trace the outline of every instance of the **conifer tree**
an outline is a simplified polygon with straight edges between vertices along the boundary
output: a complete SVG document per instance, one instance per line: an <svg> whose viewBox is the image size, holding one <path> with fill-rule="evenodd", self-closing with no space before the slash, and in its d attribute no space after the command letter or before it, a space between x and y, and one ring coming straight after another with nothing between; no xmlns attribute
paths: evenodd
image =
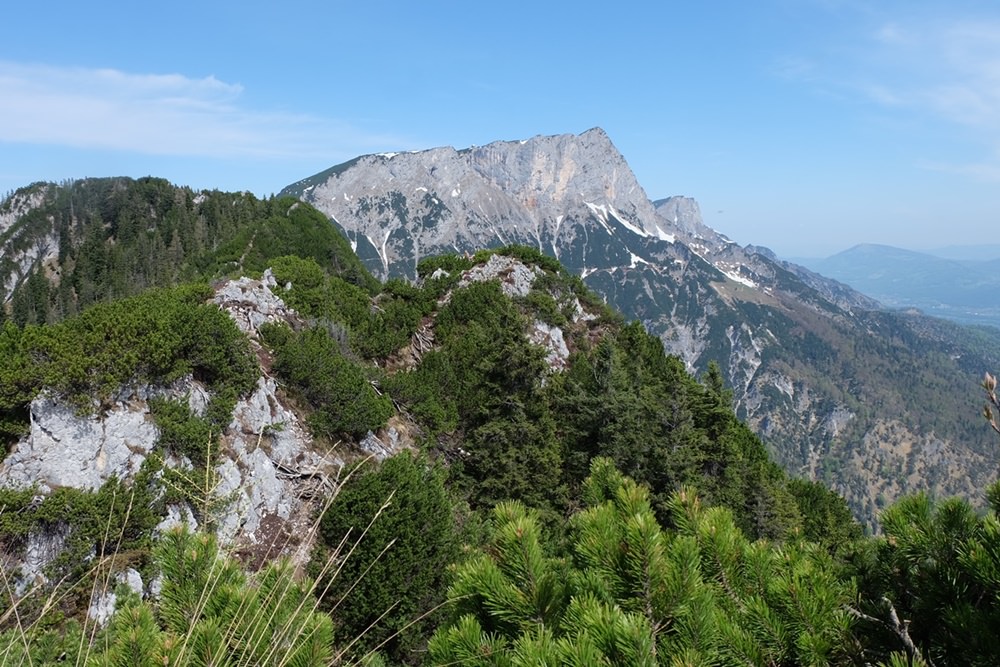
<svg viewBox="0 0 1000 667"><path fill-rule="evenodd" d="M850 584L838 578L833 562L822 548L807 544L774 545L765 541L750 542L737 527L727 509L703 507L689 488L673 495L669 507L675 531L667 532L656 521L647 491L617 471L609 459L595 459L583 491L588 508L572 518L573 560L558 559L545 552L537 518L518 503L503 503L494 510L493 537L486 551L457 567L449 596L454 602L454 621L437 632L429 645L433 664L569 664L620 665L725 664L777 665L846 663L850 659L852 618L845 608L855 594Z"/></svg>
<svg viewBox="0 0 1000 667"><path fill-rule="evenodd" d="M337 552L336 566L320 582L321 605L333 618L338 640L343 645L351 644L350 655L360 656L377 647L395 660L404 661L424 641L420 635L435 618L420 623L420 617L442 602L447 567L458 557L458 541L451 499L444 485L444 471L423 458L404 452L385 460L377 468L356 471L342 487L320 522L320 533L326 550Z"/></svg>
<svg viewBox="0 0 1000 667"><path fill-rule="evenodd" d="M239 564L219 552L214 535L193 534L182 528L164 535L155 553L162 584L159 596L143 600L123 586L119 586L117 608L106 629L94 628L92 620L85 630L73 622L60 631L43 628L16 629L0 634L0 665L43 665L86 664L92 667L178 667L271 666L326 667L334 662L333 629L330 617L316 610L309 581L296 581L288 562L272 563L256 574L246 575Z"/></svg>

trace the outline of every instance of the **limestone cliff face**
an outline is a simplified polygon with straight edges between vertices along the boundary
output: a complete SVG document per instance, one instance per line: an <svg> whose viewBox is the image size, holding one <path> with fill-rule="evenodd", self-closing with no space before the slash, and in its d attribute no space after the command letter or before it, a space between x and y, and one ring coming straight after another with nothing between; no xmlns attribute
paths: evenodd
<svg viewBox="0 0 1000 667"><path fill-rule="evenodd" d="M48 185L37 185L14 194L0 205L0 265L4 278L0 287L0 307L8 301L14 288L25 279L33 267L39 264L45 264L57 256L59 239L54 220L43 215L32 222L29 229L22 230L22 234L13 234L12 227L27 215L40 208L46 200L53 197L53 188Z"/></svg>
<svg viewBox="0 0 1000 667"><path fill-rule="evenodd" d="M660 225L653 208L625 161L602 130L594 128L578 136L537 137L523 142L499 142L460 151L448 147L419 152L366 156L290 186L283 193L302 196L342 225L360 255L378 276L413 274L419 259L447 248L465 250L515 243L533 246L566 261L561 251L586 242L588 229L579 223L596 215L607 221L609 216L645 236L670 237Z"/></svg>
<svg viewBox="0 0 1000 667"><path fill-rule="evenodd" d="M307 560L316 505L331 494L344 462L337 453L315 451L313 440L297 414L287 404L274 379L263 373L252 393L238 402L217 450L209 453L213 472L213 516L220 541L253 562L283 554L302 564ZM167 387L143 386L125 387L103 413L83 416L51 394L43 393L30 403L31 428L0 465L0 487L36 488L42 496L59 487L95 490L112 477L132 479L154 448L159 434L150 415L149 400L155 397L185 398L193 412L202 414L209 402L206 388L189 376ZM295 314L269 289L275 284L268 272L262 281L243 278L219 287L214 301L230 314L258 350L257 331L262 322L295 319ZM21 566L21 588L40 577L43 569L59 552L66 533L41 532L30 536ZM182 521L195 524L191 507L171 506L161 525L161 530ZM183 460L168 460L166 464L183 469L191 465ZM392 454L392 447L386 447L383 455Z"/></svg>

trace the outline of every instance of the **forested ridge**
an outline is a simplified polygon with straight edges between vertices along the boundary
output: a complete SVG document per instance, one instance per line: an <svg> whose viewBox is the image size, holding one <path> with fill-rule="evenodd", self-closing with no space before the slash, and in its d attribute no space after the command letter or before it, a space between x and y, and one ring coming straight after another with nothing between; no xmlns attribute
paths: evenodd
<svg viewBox="0 0 1000 667"><path fill-rule="evenodd" d="M424 259L418 283L374 281L326 219L304 203L229 193L196 193L156 180L111 179L78 189L50 215L33 222L72 228L58 262L33 266L13 291L0 332L0 436L10 448L29 424L28 404L43 391L56 392L84 411L98 411L119 384L169 381L189 373L205 381L211 400L202 416L167 401L154 410L160 441L140 474L93 491L0 489L0 664L313 665L339 664L598 665L999 664L1000 610L1000 486L983 490L991 509L977 514L966 501L908 497L882 514L883 534L865 536L842 499L814 482L790 479L769 457L763 442L738 420L717 367L696 379L638 324L626 322L552 259L526 247ZM245 338L219 309L205 302L215 280L271 269L297 320L261 328L269 367L304 415L316 440L353 443L391 419L404 419L415 433L414 448L376 464L359 453L316 518L318 538L305 573L277 562L249 572L207 532L153 532L166 501L188 501L205 527L211 528L210 501L194 481L211 465L201 454L261 372ZM66 555L50 565L49 589L16 592L16 564L31 531L48 529L71 534ZM115 614L104 627L87 618L90 593L128 565L161 582L159 592L142 599L121 589ZM559 329L566 356L531 341L531 332ZM471 282L466 276L500 257L505 267L496 278ZM529 287L511 297L502 284L523 266ZM187 455L196 473L182 478L165 461ZM8 228L0 242L16 241L18 229Z"/></svg>

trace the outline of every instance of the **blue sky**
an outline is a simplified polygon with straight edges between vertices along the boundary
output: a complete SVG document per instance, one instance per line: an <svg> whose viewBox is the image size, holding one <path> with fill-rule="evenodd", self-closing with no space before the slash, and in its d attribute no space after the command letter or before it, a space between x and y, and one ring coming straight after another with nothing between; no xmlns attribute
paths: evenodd
<svg viewBox="0 0 1000 667"><path fill-rule="evenodd" d="M698 199L707 223L742 244L763 244L786 256L823 256L865 241L917 249L998 241L1000 228L1000 3L969 0L758 0L687 2L498 2L308 1L176 2L142 5L131 2L56 2L41 7L21 2L5 8L5 34L0 44L0 195L37 180L151 174L193 187L250 191L262 195L362 153L471 145L603 127L628 161L651 199L683 194Z"/></svg>

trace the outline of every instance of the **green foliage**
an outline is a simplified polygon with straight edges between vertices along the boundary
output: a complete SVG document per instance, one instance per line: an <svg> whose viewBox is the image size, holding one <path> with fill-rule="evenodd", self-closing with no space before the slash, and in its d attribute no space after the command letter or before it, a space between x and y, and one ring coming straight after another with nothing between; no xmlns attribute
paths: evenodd
<svg viewBox="0 0 1000 667"><path fill-rule="evenodd" d="M55 608L38 598L21 605L16 619L21 625L36 624L44 627L81 613L89 604L89 594L94 581L104 569L124 561L139 565L147 559L153 527L160 521L163 505L158 483L159 467L153 460L147 460L130 484L113 478L94 491L69 488L57 488L47 495L37 495L35 490L0 489L0 548L6 554L16 557L24 552L29 535L44 536L62 543L62 547L43 572L55 585L49 593L50 599L61 599L61 604ZM12 622L10 611L12 582L8 577L0 603L0 629ZM38 593L29 588L28 596Z"/></svg>
<svg viewBox="0 0 1000 667"><path fill-rule="evenodd" d="M455 274L472 268L476 263L472 259L455 254L443 254L424 258L417 264L417 276L422 279L427 279L436 271L440 269L450 274Z"/></svg>
<svg viewBox="0 0 1000 667"><path fill-rule="evenodd" d="M4 369L4 389L0 395L0 410L6 415L18 414L42 388L55 392L83 412L90 411L110 401L123 387L141 383L168 383L190 373L216 391L227 389L228 401L251 389L256 381L257 369L244 337L226 313L214 306L202 303L210 293L206 287L194 285L165 290L151 290L139 296L93 307L80 315L54 326L27 326L20 332L8 324L0 336L0 346L6 348L13 363Z"/></svg>
<svg viewBox="0 0 1000 667"><path fill-rule="evenodd" d="M192 413L186 401L152 398L149 403L150 411L159 432L158 445L166 448L180 456L187 456L195 466L203 466L206 462L206 451L213 442L212 426L206 419L200 418Z"/></svg>
<svg viewBox="0 0 1000 667"><path fill-rule="evenodd" d="M788 482L788 488L794 497L802 517L802 535L804 539L821 544L831 550L846 547L862 537L863 532L860 525L853 516L845 500L840 496L818 483L806 480L793 479Z"/></svg>
<svg viewBox="0 0 1000 667"><path fill-rule="evenodd" d="M249 193L195 192L155 178L137 179L83 179L62 185L43 184L43 205L17 220L0 238L13 253L23 249L51 234L58 238L58 285L49 278L39 262L15 289L12 298L12 319L19 325L52 323L77 313L91 305L134 295L153 287L166 287L186 282L209 280L232 273L261 273L274 258L291 255L312 259L327 272L372 293L378 290L378 283L364 268L347 241L324 216L309 205L290 198L259 200ZM21 271L13 260L0 258L0 279L7 279Z"/></svg>
<svg viewBox="0 0 1000 667"><path fill-rule="evenodd" d="M400 401L406 404L412 414L432 437L456 430L459 422L458 402L453 392L457 381L449 357L443 351L433 350L424 355L418 367L412 371L395 373L386 379L386 387Z"/></svg>
<svg viewBox="0 0 1000 667"><path fill-rule="evenodd" d="M861 586L863 611L878 621L867 628L876 640L872 651L900 651L906 648L892 614L905 626L916 647L927 660L937 665L994 665L1000 663L1000 638L996 631L1000 624L1000 525L995 508L980 516L964 501L956 498L935 503L923 494L905 498L887 510L881 517L885 535L858 546L854 560Z"/></svg>
<svg viewBox="0 0 1000 667"><path fill-rule="evenodd" d="M0 328L0 358L6 362L0 365L0 442L5 447L16 440L20 435L26 431L29 423L28 406L37 389L30 380L30 361L22 343L22 330L10 322L6 322Z"/></svg>
<svg viewBox="0 0 1000 667"><path fill-rule="evenodd" d="M237 228L229 240L219 245L218 249L197 260L203 273L214 274L220 271L231 272L235 271L261 273L275 258L292 255L305 259L311 259L327 271L369 292L378 290L378 283L363 266L351 249L347 239L334 228L326 217L308 204L285 197L259 202L251 202L255 209L252 217Z"/></svg>
<svg viewBox="0 0 1000 667"><path fill-rule="evenodd" d="M339 561L335 575L320 584L324 590L322 606L330 611L335 623L338 637L345 643L358 638L354 649L360 655L378 646L395 660L406 660L421 640L421 634L436 617L432 615L423 622L415 622L442 601L446 568L458 557L458 539L452 502L444 486L444 471L422 458L404 452L386 460L373 470L359 470L344 484L320 522L320 533L326 549L336 551Z"/></svg>
<svg viewBox="0 0 1000 667"><path fill-rule="evenodd" d="M716 376L706 387L692 378L678 359L664 355L661 342L634 323L620 328L615 336L602 339L589 354L576 356L561 388L553 385L553 399L566 441L568 464L576 479L583 479L590 459L596 456L609 456L622 471L650 487L656 512L662 521L670 521L666 510L668 498L683 485L692 485L710 502L731 508L741 529L754 536L782 537L798 528L799 516L792 497L785 487L786 476L770 461L762 443L732 413L729 394Z"/></svg>
<svg viewBox="0 0 1000 667"><path fill-rule="evenodd" d="M408 343L420 324L422 319L430 310L431 306L419 291L398 280L391 280L386 285L383 292L374 304L373 311L368 319L360 328L354 344L359 353L369 358L384 358L395 352Z"/></svg>
<svg viewBox="0 0 1000 667"><path fill-rule="evenodd" d="M180 667L203 667L207 665L289 665L325 667L335 660L330 617L316 611L309 581L297 582L288 563L274 563L249 578L236 562L220 554L213 536L178 531L165 534L156 547L156 563L163 577L160 597L143 601L120 587L117 608L107 628L82 628L71 622L60 632L33 626L10 630L0 635L0 657L5 665L85 664L100 667L170 665Z"/></svg>
<svg viewBox="0 0 1000 667"><path fill-rule="evenodd" d="M543 253L536 248L522 245L510 245L490 251L482 251L476 254L476 262L483 261L491 254L497 254L512 257L521 261L526 264L537 266L548 272L559 274L565 274L566 270L558 260Z"/></svg>
<svg viewBox="0 0 1000 667"><path fill-rule="evenodd" d="M302 314L311 317L321 317L328 298L325 288L328 276L314 259L289 255L271 259L269 266L279 286L275 291L281 295L286 304ZM290 284L291 289L284 290L283 286Z"/></svg>
<svg viewBox="0 0 1000 667"><path fill-rule="evenodd" d="M588 508L572 517L572 562L546 553L536 517L518 503L501 503L494 511L493 535L488 548L457 567L449 597L453 602L453 621L436 632L429 645L432 664L516 664L633 665L684 664L824 664L847 663L851 618L844 608L854 596L851 586L837 579L832 562L824 552L806 545L773 546L765 542L749 542L736 527L727 510L702 508L689 489L673 496L669 504L676 531L668 534L656 523L648 492L617 472L609 459L596 459L583 491Z"/></svg>
<svg viewBox="0 0 1000 667"><path fill-rule="evenodd" d="M315 610L309 581L295 582L290 564L283 562L269 564L250 581L235 561L219 557L214 538L206 535L189 535L183 531L166 534L158 552L158 561L164 575L158 615L165 634L184 640L173 642L187 662L177 664L203 664L211 654L224 656L234 664L273 665L326 665L333 661L332 626L329 617Z"/></svg>
<svg viewBox="0 0 1000 667"><path fill-rule="evenodd" d="M218 451L221 431L230 420L233 406L226 400L213 397L204 417L192 413L186 397L182 399L151 398L149 402L151 414L159 432L157 451L152 455L159 460L171 455L184 458L190 465L185 464L163 468L160 479L163 491L162 498L166 503L185 503L190 507L199 523L206 528L215 528L217 516L229 506L232 497L221 497L217 492L219 479L212 456ZM213 411L225 416L225 420L213 418Z"/></svg>
<svg viewBox="0 0 1000 667"><path fill-rule="evenodd" d="M566 324L567 319L553 296L547 292L536 287L529 292L523 299L524 307L534 314L537 318L548 325L560 327Z"/></svg>
<svg viewBox="0 0 1000 667"><path fill-rule="evenodd" d="M291 290L277 290L288 304L307 317L341 324L347 328L352 348L359 354L368 358L386 357L406 344L424 316L429 312L432 304L421 291L398 279L387 282L374 302L363 289L337 276L327 276L314 260L291 256L274 259L271 265L279 284L290 284Z"/></svg>
<svg viewBox="0 0 1000 667"><path fill-rule="evenodd" d="M261 334L275 352L274 370L313 408L308 420L315 434L335 439L340 434L359 436L382 427L394 410L388 397L377 394L360 367L353 363L344 356L341 346L330 335L326 329L315 327L294 333L284 325L261 327Z"/></svg>
<svg viewBox="0 0 1000 667"><path fill-rule="evenodd" d="M497 283L481 281L454 293L448 304L439 312L436 322L436 333L455 373L456 385L453 389L460 413L468 415L467 423L475 424L484 421L503 409L510 401L528 398L536 387L544 363L539 350L527 344L524 334L526 321L508 297L503 295Z"/></svg>
<svg viewBox="0 0 1000 667"><path fill-rule="evenodd" d="M794 535L801 523L798 505L788 489L785 474L771 462L762 442L733 415L732 394L724 385L718 366L711 369L703 384L690 377L680 360L665 356L661 342L636 323L623 325L611 318L572 323L565 316L574 300L593 302L593 294L575 282L552 260L547 259L530 295L512 302L494 282L476 283L452 289L434 317L433 348L423 353L416 368L394 373L384 384L453 461L452 475L475 507L487 507L511 497L554 516L566 511L568 492L583 481L593 456L610 456L620 468L652 488L655 510L667 521L666 501L682 484L694 485L708 502L731 507L741 528L754 536L780 537ZM553 373L545 363L543 349L527 342L528 322L535 319L561 324L574 352L564 373ZM423 276L439 268L457 270L469 266L469 259L454 257L426 261ZM408 302L434 308L427 290L436 295L439 286L426 281L423 294L406 294ZM511 255L535 262L537 250L514 248ZM495 251L483 251L472 262L485 262Z"/></svg>
<svg viewBox="0 0 1000 667"><path fill-rule="evenodd" d="M398 380L392 386L402 389L401 398L417 399L413 406L414 414L431 416L433 433L451 424L455 414L458 427L464 434L460 467L454 471L476 507L486 507L512 496L539 508L554 509L565 503L561 465L562 461L554 420L542 391L542 380L546 372L542 349L528 343L525 336L526 320L509 297L504 296L496 283L473 283L454 293L437 316L435 333L441 350L425 356L425 361L408 379Z"/></svg>

